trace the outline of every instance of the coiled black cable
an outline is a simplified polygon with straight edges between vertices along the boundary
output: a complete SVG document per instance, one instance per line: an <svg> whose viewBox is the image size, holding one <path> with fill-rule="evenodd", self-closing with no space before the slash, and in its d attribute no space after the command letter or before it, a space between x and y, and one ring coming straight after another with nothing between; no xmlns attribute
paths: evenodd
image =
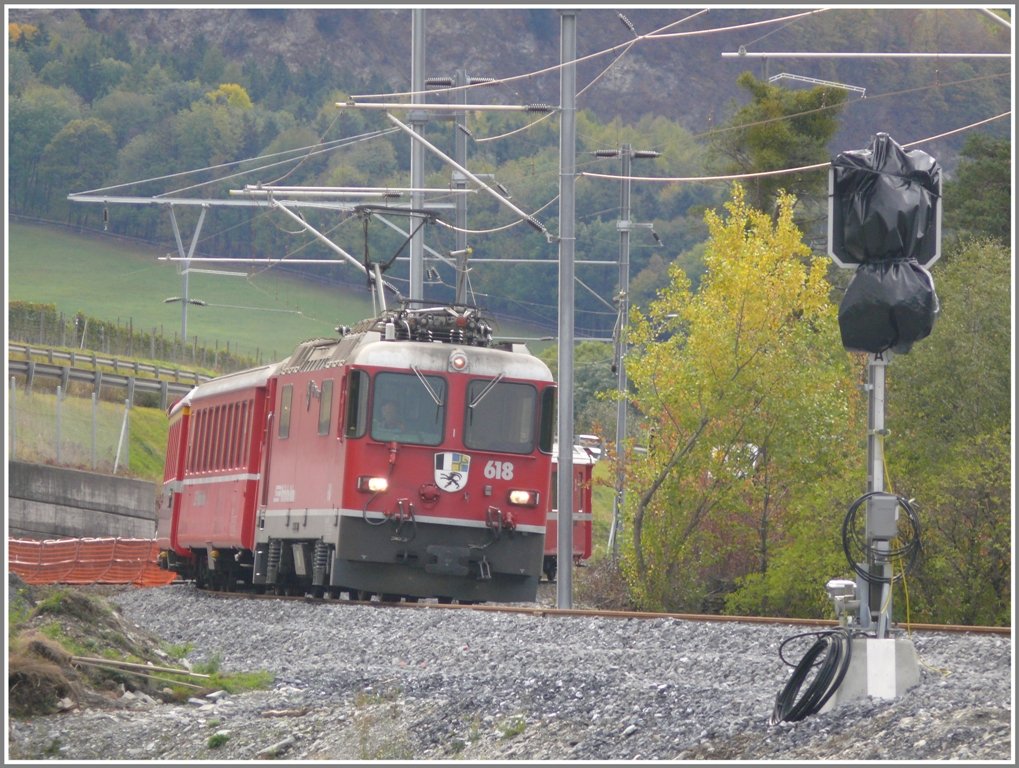
<svg viewBox="0 0 1019 768"><path fill-rule="evenodd" d="M891 583L899 580L914 567L921 550L921 536L919 518L909 500L901 496L894 496L898 504L906 513L910 528L908 536L896 536L904 542L895 548L879 549L870 545L861 534L856 519L858 510L870 499L876 496L892 495L879 491L872 491L859 497L850 507L844 519L842 531L842 539L843 549L849 563L857 574L870 583ZM903 567L890 578L872 573L858 561L869 563L879 559L888 561L905 558ZM853 547L854 543L861 557L854 556Z"/></svg>
<svg viewBox="0 0 1019 768"><path fill-rule="evenodd" d="M796 666L792 675L778 695L769 722L772 726L784 721L794 722L818 712L840 686L850 665L852 646L852 635L848 629L841 628L801 634L785 639L780 647L779 653L785 663L789 664L782 654L782 648L790 641L803 637L814 636L818 638ZM817 667L816 675L801 697L797 700L797 695L813 667Z"/></svg>

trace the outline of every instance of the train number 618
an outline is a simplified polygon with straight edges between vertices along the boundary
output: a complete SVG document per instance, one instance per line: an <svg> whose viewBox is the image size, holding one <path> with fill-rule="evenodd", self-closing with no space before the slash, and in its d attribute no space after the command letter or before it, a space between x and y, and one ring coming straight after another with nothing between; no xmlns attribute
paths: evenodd
<svg viewBox="0 0 1019 768"><path fill-rule="evenodd" d="M514 465L510 462L503 462L495 460L489 460L484 469L484 477L488 479L509 480L513 480L514 470Z"/></svg>

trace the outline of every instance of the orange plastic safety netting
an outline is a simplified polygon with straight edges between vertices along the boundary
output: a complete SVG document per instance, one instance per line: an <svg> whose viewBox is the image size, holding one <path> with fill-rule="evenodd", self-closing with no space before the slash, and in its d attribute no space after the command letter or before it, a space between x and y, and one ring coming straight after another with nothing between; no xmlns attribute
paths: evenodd
<svg viewBox="0 0 1019 768"><path fill-rule="evenodd" d="M8 569L29 584L63 583L68 584L133 584L139 586L161 586L173 582L177 574L159 567L158 560L160 549L157 541L152 539L96 538L74 538L44 541L8 538Z"/></svg>

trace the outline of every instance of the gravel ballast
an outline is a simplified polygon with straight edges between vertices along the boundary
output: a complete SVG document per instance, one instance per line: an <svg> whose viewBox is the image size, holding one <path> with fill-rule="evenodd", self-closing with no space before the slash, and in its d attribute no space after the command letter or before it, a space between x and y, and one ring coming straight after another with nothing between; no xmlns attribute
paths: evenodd
<svg viewBox="0 0 1019 768"><path fill-rule="evenodd" d="M114 710L84 709L9 723L9 757L24 760L122 760L207 761L242 760L681 760L850 760L873 761L966 760L1013 762L1011 637L987 634L911 633L920 663L920 683L895 699L857 698L797 722L769 723L776 697L793 670L778 657L781 642L811 627L683 620L562 617L442 608L389 608L371 605L221 598L178 586L120 591L110 598L127 620L173 644L186 644L192 664L216 658L225 673L268 669L276 678L270 690L212 696L172 705L129 693ZM808 638L786 647L785 656L796 663L814 640Z"/></svg>

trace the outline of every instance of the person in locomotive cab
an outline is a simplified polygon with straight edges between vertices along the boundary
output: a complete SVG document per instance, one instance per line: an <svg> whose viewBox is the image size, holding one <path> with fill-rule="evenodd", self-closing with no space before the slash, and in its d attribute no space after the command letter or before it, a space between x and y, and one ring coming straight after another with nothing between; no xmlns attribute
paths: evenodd
<svg viewBox="0 0 1019 768"><path fill-rule="evenodd" d="M384 433L387 436L394 436L403 432L406 426L399 409L398 403L394 400L385 400L381 406L373 432L378 436Z"/></svg>

